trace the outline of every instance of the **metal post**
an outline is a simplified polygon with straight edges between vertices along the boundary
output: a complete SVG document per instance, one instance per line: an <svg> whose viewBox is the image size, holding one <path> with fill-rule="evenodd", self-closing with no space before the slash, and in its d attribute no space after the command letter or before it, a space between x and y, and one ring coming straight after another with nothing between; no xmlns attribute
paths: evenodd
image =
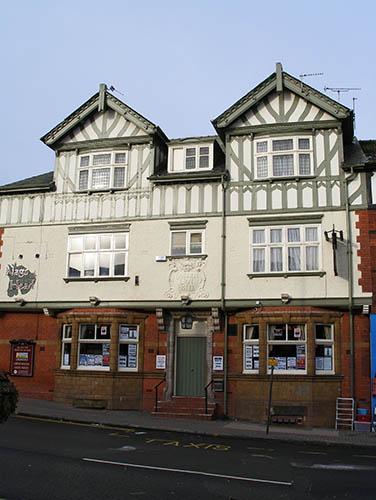
<svg viewBox="0 0 376 500"><path fill-rule="evenodd" d="M272 365L271 368L270 384L269 388L269 392L268 411L268 416L267 421L266 434L268 434L271 421L271 411L272 395L273 377L274 369L274 365Z"/></svg>

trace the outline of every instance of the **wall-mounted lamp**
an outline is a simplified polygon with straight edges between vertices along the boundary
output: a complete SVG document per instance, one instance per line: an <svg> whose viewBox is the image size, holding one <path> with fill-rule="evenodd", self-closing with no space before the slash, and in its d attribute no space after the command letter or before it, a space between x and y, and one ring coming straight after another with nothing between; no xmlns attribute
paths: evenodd
<svg viewBox="0 0 376 500"><path fill-rule="evenodd" d="M26 300L20 297L18 297L14 299L16 303L18 303L21 307L26 305Z"/></svg>
<svg viewBox="0 0 376 500"><path fill-rule="evenodd" d="M338 276L336 255L337 245L338 240L343 241L344 241L343 231L341 230L336 230L334 225L333 224L333 229L329 231L324 231L324 235L327 242L331 242L332 246L333 258L333 265L334 275Z"/></svg>
<svg viewBox="0 0 376 500"><path fill-rule="evenodd" d="M190 304L191 302L191 300L189 296L188 295L184 295L182 296L181 297L181 301L182 305L186 305L186 306Z"/></svg>
<svg viewBox="0 0 376 500"><path fill-rule="evenodd" d="M281 300L283 304L286 304L290 302L291 298L291 296L287 293L282 293L281 296Z"/></svg>
<svg viewBox="0 0 376 500"><path fill-rule="evenodd" d="M98 306L100 303L100 299L98 297L94 296L90 296L89 299L90 304L93 306Z"/></svg>

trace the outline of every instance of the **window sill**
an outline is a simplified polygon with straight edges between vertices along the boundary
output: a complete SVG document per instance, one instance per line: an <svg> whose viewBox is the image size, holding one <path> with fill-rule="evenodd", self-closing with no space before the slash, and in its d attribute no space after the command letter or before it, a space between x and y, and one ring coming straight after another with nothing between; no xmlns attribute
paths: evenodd
<svg viewBox="0 0 376 500"><path fill-rule="evenodd" d="M207 258L209 256L206 254L186 254L184 255L170 255L166 256L167 260L181 259L186 258L200 259L203 260Z"/></svg>
<svg viewBox="0 0 376 500"><path fill-rule="evenodd" d="M267 182L272 183L282 181L293 181L298 182L302 180L316 179L316 175L312 174L309 175L298 175L290 176L272 177L258 178L254 178L253 181L258 183L263 182Z"/></svg>
<svg viewBox="0 0 376 500"><path fill-rule="evenodd" d="M97 282L102 281L100 282L107 281L129 281L130 277L128 276L123 276L109 277L105 276L107 277L67 277L63 278L63 279L65 283L74 282Z"/></svg>
<svg viewBox="0 0 376 500"><path fill-rule="evenodd" d="M305 272L282 272L260 273L253 273L247 274L248 278L251 279L256 278L279 277L287 278L290 277L306 277L317 276L322 277L327 273L324 271L309 271Z"/></svg>
<svg viewBox="0 0 376 500"><path fill-rule="evenodd" d="M97 189L93 189L75 190L74 193L77 194L85 194L89 195L99 193L113 193L117 192L126 191L130 189L127 187L122 187L120 188L109 188Z"/></svg>

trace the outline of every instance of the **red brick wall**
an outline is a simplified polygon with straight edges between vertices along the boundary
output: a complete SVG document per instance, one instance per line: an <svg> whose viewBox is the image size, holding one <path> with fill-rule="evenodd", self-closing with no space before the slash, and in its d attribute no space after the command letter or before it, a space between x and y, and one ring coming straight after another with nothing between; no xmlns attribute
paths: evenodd
<svg viewBox="0 0 376 500"><path fill-rule="evenodd" d="M360 247L357 254L360 258L360 264L358 265L358 269L361 273L361 277L359 280L359 284L362 288L363 292L372 292L376 291L376 211L370 210L364 210L362 211L357 211L358 219L356 226L359 230L359 234L357 237L357 242L359 243ZM376 306L375 292L372 305Z"/></svg>
<svg viewBox="0 0 376 500"><path fill-rule="evenodd" d="M10 367L10 346L9 341L15 339L26 339L35 341L34 374L32 377L11 377L13 381L16 385L21 395L28 397L47 399L52 399L54 386L54 370L56 366L57 335L56 320L39 313L8 312L0 314L0 370L9 371Z"/></svg>

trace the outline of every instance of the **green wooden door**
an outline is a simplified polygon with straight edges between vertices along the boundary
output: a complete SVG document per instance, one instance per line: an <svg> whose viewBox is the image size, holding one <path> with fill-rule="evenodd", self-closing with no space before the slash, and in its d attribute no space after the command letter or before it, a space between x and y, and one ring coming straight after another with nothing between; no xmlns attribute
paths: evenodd
<svg viewBox="0 0 376 500"><path fill-rule="evenodd" d="M176 375L176 395L181 396L203 396L206 383L206 337L177 337Z"/></svg>

